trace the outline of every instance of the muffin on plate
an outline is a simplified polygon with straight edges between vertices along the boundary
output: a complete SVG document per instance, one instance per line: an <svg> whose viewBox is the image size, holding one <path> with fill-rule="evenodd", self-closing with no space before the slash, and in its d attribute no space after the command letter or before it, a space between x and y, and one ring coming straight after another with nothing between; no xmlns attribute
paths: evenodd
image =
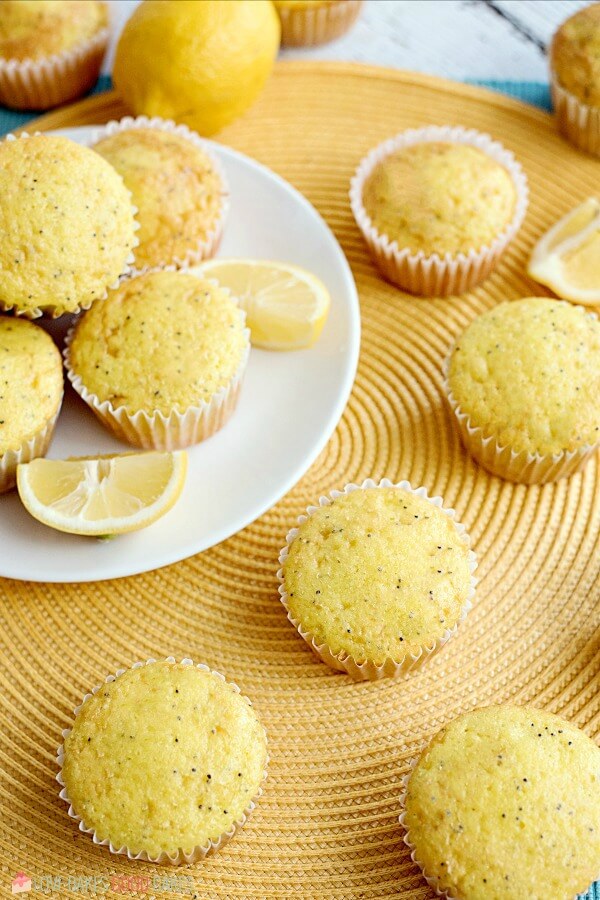
<svg viewBox="0 0 600 900"><path fill-rule="evenodd" d="M330 498L321 497L319 507L311 507L287 537L287 543L280 555L280 596L289 618L313 650L325 663L358 679L373 679L398 675L419 664L452 637L471 605L475 584L472 574L477 564L464 528L454 520L454 511L443 508L441 498L429 498L424 488L414 490L406 481L396 485L386 479L378 484L371 480L332 493Z"/></svg>
<svg viewBox="0 0 600 900"><path fill-rule="evenodd" d="M69 814L80 822L80 829L92 834L95 841L131 858L172 865L195 863L221 847L245 822L262 791L267 762L266 734L248 699L240 695L237 685L226 682L222 675L186 659L178 664L173 657L163 661L151 660L117 672L87 696L76 710L72 728L63 733L64 745L58 750L60 797L70 804Z"/></svg>
<svg viewBox="0 0 600 900"><path fill-rule="evenodd" d="M310 46L319 45L334 40L349 31L358 17L364 0L273 0L281 21L281 42L283 46Z"/></svg>
<svg viewBox="0 0 600 900"><path fill-rule="evenodd" d="M560 132L577 147L596 155L600 155L600 3L593 3L581 9L564 22L554 35L549 52L551 89L554 108Z"/></svg>
<svg viewBox="0 0 600 900"><path fill-rule="evenodd" d="M432 888L450 900L490 900L501 896L511 900L572 900L600 875L600 749L585 733L559 717L537 709L507 705L482 708L463 714L443 728L425 749L405 780L401 820L406 830L405 841Z"/></svg>
<svg viewBox="0 0 600 900"><path fill-rule="evenodd" d="M48 334L31 322L0 315L0 493L8 490L15 485L17 465L26 463L46 453L61 406L63 394L63 378L62 361L58 349Z"/></svg>
<svg viewBox="0 0 600 900"><path fill-rule="evenodd" d="M140 225L139 244L135 251L135 264L137 269L173 264L179 267L198 262L212 256L218 247L228 207L228 190L221 166L198 135L188 129L165 120L129 117L118 122L109 123L96 137L92 148L111 164L122 177L127 188L131 191Z"/></svg>
<svg viewBox="0 0 600 900"><path fill-rule="evenodd" d="M15 138L9 136L0 143L0 227L3 237L0 247L0 308L34 319L46 311L54 317L79 311L106 294L108 288L127 272L137 240L135 234L137 226L130 196L121 178L107 162L91 150L63 137L38 135Z"/></svg>
<svg viewBox="0 0 600 900"><path fill-rule="evenodd" d="M140 447L168 450L183 448L207 438L224 425L236 406L249 353L249 333L245 325L245 316L227 290L191 270L153 270L125 281L104 300L99 301L81 318L67 337L65 356L68 376L76 390L100 420L121 439Z"/></svg>
<svg viewBox="0 0 600 900"><path fill-rule="evenodd" d="M88 91L97 80L109 38L108 6L99 0L0 0L0 104L19 109L45 109L73 100Z"/></svg>
<svg viewBox="0 0 600 900"><path fill-rule="evenodd" d="M581 468L598 447L600 431L600 324L594 314L563 301L532 297L502 303L476 318L457 340L446 363L446 391L465 447L477 461L492 473L512 481L527 483L543 483L569 475Z"/></svg>
<svg viewBox="0 0 600 900"><path fill-rule="evenodd" d="M429 296L443 296L467 291L489 274L521 224L527 207L527 186L524 174L511 153L485 135L463 129L432 126L424 129L404 132L376 147L360 164L352 181L350 196L353 213L375 262L385 277L409 292Z"/></svg>

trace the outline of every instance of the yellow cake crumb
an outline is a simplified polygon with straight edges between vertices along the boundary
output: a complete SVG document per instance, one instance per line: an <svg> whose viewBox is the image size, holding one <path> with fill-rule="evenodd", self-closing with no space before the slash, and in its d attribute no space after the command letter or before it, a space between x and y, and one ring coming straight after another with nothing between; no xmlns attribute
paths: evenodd
<svg viewBox="0 0 600 900"><path fill-rule="evenodd" d="M516 191L510 175L504 167L478 148L464 144L440 142L424 142L391 153L377 164L363 186L363 204L371 222L380 234L384 234L401 249L440 255L480 250L500 235L513 219L516 203Z"/></svg>
<svg viewBox="0 0 600 900"><path fill-rule="evenodd" d="M155 128L140 127L119 132L104 138L92 148L106 159L123 178L137 208L140 227L138 235L140 243L135 252L137 266L156 266L183 259L216 230L222 216L222 200L224 185L210 158L198 147L185 137Z"/></svg>
<svg viewBox="0 0 600 900"><path fill-rule="evenodd" d="M3 236L0 245L0 305L34 316L39 308L57 314L74 311L103 295L125 270L127 260L135 243L135 225L130 196L120 177L108 163L91 150L63 137L37 135L15 140L6 139L0 143L0 230Z"/></svg>
<svg viewBox="0 0 600 900"><path fill-rule="evenodd" d="M527 707L493 706L464 714L442 729L423 752L409 780L405 802L405 825L416 855L426 874L456 900L569 900L588 888L600 871L600 749L586 734L555 715Z"/></svg>
<svg viewBox="0 0 600 900"><path fill-rule="evenodd" d="M263 778L267 759L265 732L248 701L220 678L194 666L163 661L131 669L86 699L64 744L63 779L71 804L86 826L94 829L100 841L108 838L116 848L125 846L133 852L146 851L151 857L206 845L228 831L241 817L257 794Z"/></svg>
<svg viewBox="0 0 600 900"><path fill-rule="evenodd" d="M186 272L160 271L145 274L124 282L105 299L95 304L79 321L70 347L70 362L73 372L81 378L85 387L102 402L108 399L114 407L124 406L131 414L141 409L150 414L157 410L167 415L176 409L181 412L204 401L209 401L218 390L229 385L241 365L248 348L248 338L243 315L229 293L212 282Z"/></svg>
<svg viewBox="0 0 600 900"><path fill-rule="evenodd" d="M45 428L58 412L61 404L63 392L63 373L61 356L55 344L47 333L32 323L18 319L0 316L0 456L10 450L16 450Z"/></svg>
<svg viewBox="0 0 600 900"><path fill-rule="evenodd" d="M473 426L481 428L486 436L494 436L499 445L542 455L570 451L597 442L600 431L600 322L587 312L564 301L556 301L545 298L527 298L500 304L475 319L458 340L451 354L448 377L449 388L462 411L470 417Z"/></svg>
<svg viewBox="0 0 600 900"><path fill-rule="evenodd" d="M600 106L600 3L592 3L578 11L563 23L554 36L550 50L551 65L560 85L585 104L591 106Z"/></svg>
<svg viewBox="0 0 600 900"><path fill-rule="evenodd" d="M471 587L468 543L459 533L451 518L428 500L402 489L390 487L358 490L340 496L328 506L320 507L300 525L298 535L291 544L283 570L288 607L294 618L315 636L317 643L327 645L334 655L345 652L358 661L368 660L380 665L389 659L396 660L432 644L457 623L464 609Z"/></svg>
<svg viewBox="0 0 600 900"><path fill-rule="evenodd" d="M68 50L92 38L108 25L108 15L106 6L97 0L0 0L0 58L22 61L26 59L39 60Z"/></svg>

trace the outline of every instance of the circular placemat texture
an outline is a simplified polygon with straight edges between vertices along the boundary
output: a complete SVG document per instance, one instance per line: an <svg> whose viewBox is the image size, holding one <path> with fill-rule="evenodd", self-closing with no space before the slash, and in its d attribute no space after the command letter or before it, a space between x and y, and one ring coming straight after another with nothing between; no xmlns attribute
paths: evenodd
<svg viewBox="0 0 600 900"><path fill-rule="evenodd" d="M576 202L597 190L600 163L575 151L558 136L548 115L489 92L422 76L350 65L281 63L256 106L220 136L223 141L267 164L301 190L330 223L351 262L361 298L363 333L360 367L349 405L331 441L307 475L273 510L235 537L201 555L153 573L105 583L61 586L3 581L0 585L0 803L0 894L20 868L32 876L63 876L57 897L81 897L67 876L147 875L151 880L147 896L192 896L190 892L152 888L152 877L173 873L111 856L80 833L57 798L55 750L83 693L119 667L152 656L188 656L221 671L251 698L269 733L271 764L265 793L249 824L222 852L202 865L175 873L192 877L197 898L398 898L420 900L434 896L410 860L397 819L401 777L418 749L446 720L474 706L499 701L531 702L565 716L600 738L599 501L597 460L570 480L541 487L516 486L494 478L475 465L463 451L442 396L442 362L454 337L478 314L498 301L542 292L524 273L525 258L539 234ZM277 557L287 532L306 505L330 490L368 477L410 481L444 497L470 532L479 560L479 584L474 607L456 637L420 671L397 681L359 684L319 663L287 620L277 595ZM531 207L522 231L492 277L468 296L437 301L408 297L378 278L348 207L349 179L367 149L401 129L429 124L459 124L488 132L516 154L530 179ZM105 121L124 112L111 93L46 116L36 127L48 128Z"/></svg>

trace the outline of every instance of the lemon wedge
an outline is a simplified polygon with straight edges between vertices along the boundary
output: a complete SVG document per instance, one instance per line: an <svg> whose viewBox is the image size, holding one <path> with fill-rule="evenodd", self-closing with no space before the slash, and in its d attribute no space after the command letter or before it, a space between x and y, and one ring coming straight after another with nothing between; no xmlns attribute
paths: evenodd
<svg viewBox="0 0 600 900"><path fill-rule="evenodd" d="M589 198L567 213L542 237L533 250L527 272L532 278L548 287L561 298L585 305L600 305L600 202L595 198Z"/></svg>
<svg viewBox="0 0 600 900"><path fill-rule="evenodd" d="M224 286L229 288L247 314L247 324L251 333L251 341L254 346L274 350L295 350L309 347L314 344L320 335L326 320L330 305L330 296L324 284L313 274L298 267L284 263L234 259L215 259L204 262L196 270L215 279Z"/></svg>
<svg viewBox="0 0 600 900"><path fill-rule="evenodd" d="M30 514L45 525L60 531L81 535L102 536L114 535L141 529L154 522L172 508L182 491L187 469L187 454L180 452L148 452L62 460L38 458L27 464L19 465L17 471L17 485L20 498Z"/></svg>

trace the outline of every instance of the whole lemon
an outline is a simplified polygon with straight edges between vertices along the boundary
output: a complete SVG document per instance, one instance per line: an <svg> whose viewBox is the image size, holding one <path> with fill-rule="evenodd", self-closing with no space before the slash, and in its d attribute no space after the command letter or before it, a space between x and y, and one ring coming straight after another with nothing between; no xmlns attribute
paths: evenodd
<svg viewBox="0 0 600 900"><path fill-rule="evenodd" d="M135 113L174 119L205 135L217 132L249 107L259 94L272 69L280 42L280 23L271 0L144 0L126 24L117 47L113 73L114 84L124 101Z"/></svg>

